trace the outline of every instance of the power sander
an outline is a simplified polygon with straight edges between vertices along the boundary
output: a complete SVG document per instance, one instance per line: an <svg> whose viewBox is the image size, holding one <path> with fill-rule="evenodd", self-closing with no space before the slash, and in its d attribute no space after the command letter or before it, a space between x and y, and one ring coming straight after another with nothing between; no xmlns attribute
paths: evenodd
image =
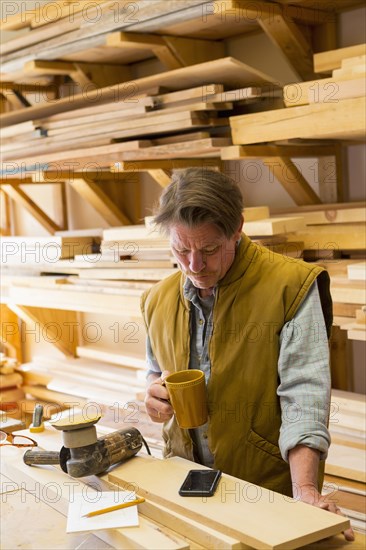
<svg viewBox="0 0 366 550"><path fill-rule="evenodd" d="M142 434L135 428L121 429L104 436L97 438L95 425L102 416L96 416L91 419L80 414L74 416L70 419L61 419L50 423L57 429L62 431L63 441L63 446L59 452L52 451L28 450L23 457L24 463L28 465L59 465L63 471L73 477L78 478L91 475L96 475L104 472L113 465L123 461L137 454L144 444L149 454L151 454Z"/></svg>

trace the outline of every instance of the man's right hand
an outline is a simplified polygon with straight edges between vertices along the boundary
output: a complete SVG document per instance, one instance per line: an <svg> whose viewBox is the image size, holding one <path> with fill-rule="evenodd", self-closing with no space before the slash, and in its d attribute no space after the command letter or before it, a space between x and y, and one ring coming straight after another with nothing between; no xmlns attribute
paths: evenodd
<svg viewBox="0 0 366 550"><path fill-rule="evenodd" d="M145 404L147 412L152 421L157 422L164 422L170 419L174 413L173 409L170 404L168 392L166 388L163 384L164 378L171 373L168 371L163 371L161 375L155 374L150 374L148 381L149 384L146 391Z"/></svg>

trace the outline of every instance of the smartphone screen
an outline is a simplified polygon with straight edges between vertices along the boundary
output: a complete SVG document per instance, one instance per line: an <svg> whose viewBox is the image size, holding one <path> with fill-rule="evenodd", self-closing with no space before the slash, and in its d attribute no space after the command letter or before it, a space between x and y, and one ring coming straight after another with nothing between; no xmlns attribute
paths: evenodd
<svg viewBox="0 0 366 550"><path fill-rule="evenodd" d="M190 470L182 485L179 490L179 494L182 496L212 496L215 491L221 475L221 471L217 470Z"/></svg>

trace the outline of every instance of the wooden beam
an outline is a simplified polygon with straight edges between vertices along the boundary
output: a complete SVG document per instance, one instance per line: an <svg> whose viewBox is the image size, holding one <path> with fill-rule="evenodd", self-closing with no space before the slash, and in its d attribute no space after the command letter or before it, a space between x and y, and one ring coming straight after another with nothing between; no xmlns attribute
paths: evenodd
<svg viewBox="0 0 366 550"><path fill-rule="evenodd" d="M172 171L168 170L160 169L156 169L154 170L149 170L148 172L151 177L163 188L169 185L171 181L171 177Z"/></svg>
<svg viewBox="0 0 366 550"><path fill-rule="evenodd" d="M259 25L276 46L278 46L287 59L293 69L303 81L314 77L313 64L313 54L310 42L305 37L302 31L294 21L278 12L276 15L271 14L268 18L263 16L258 19Z"/></svg>
<svg viewBox="0 0 366 550"><path fill-rule="evenodd" d="M339 326L334 326L333 324L330 345L330 360L331 372L332 388L334 389L350 391L353 389L352 371L349 367L348 360L348 351L347 335L345 331L341 330Z"/></svg>
<svg viewBox="0 0 366 550"><path fill-rule="evenodd" d="M344 180L348 176L346 168L343 164L347 162L347 157L344 148L341 143L335 145L334 155L328 156L318 157L318 169L319 195L322 202L327 203L333 203L342 202L344 199L344 189L349 188Z"/></svg>
<svg viewBox="0 0 366 550"><path fill-rule="evenodd" d="M76 357L77 339L77 333L76 329L78 325L77 317L75 311L60 311L56 309L50 309L46 307L30 307L13 304L8 304L9 309L27 324L35 327L33 334L35 338L40 338L44 341L52 344L67 356ZM25 341L28 332L23 331L22 337L22 341Z"/></svg>
<svg viewBox="0 0 366 550"><path fill-rule="evenodd" d="M139 33L116 32L107 36L106 45L110 47L117 47L125 49L139 49L152 51L155 56L170 70L181 68L182 65L170 50L163 37L151 34Z"/></svg>
<svg viewBox="0 0 366 550"><path fill-rule="evenodd" d="M63 226L63 230L67 230L68 228L68 215L67 202L66 187L65 182L60 182L59 187L60 185L61 203L62 216Z"/></svg>
<svg viewBox="0 0 366 550"><path fill-rule="evenodd" d="M182 67L215 59L224 57L225 53L224 43L221 41L196 39L177 36L164 36L163 38L170 51L174 56Z"/></svg>
<svg viewBox="0 0 366 550"><path fill-rule="evenodd" d="M69 179L68 182L82 197L86 201L102 216L104 220L112 226L125 225L130 225L131 221L115 204L93 180L88 180L80 178Z"/></svg>
<svg viewBox="0 0 366 550"><path fill-rule="evenodd" d="M0 229L0 235L7 236L11 234L11 218L10 199L8 195L0 188L0 220L1 224Z"/></svg>
<svg viewBox="0 0 366 550"><path fill-rule="evenodd" d="M317 73L327 73L332 71L332 70L341 68L343 60L349 58L355 57L366 54L366 44L358 44L360 45L351 46L323 52L321 52L314 54L314 71Z"/></svg>
<svg viewBox="0 0 366 550"><path fill-rule="evenodd" d="M1 188L5 193L19 205L26 209L50 234L54 234L55 232L64 229L57 224L17 185L3 184Z"/></svg>
<svg viewBox="0 0 366 550"><path fill-rule="evenodd" d="M283 157L272 157L268 158L263 158L263 162L269 169L285 189L297 205L317 204L321 203L321 200L306 180L299 169L297 167L289 158Z"/></svg>

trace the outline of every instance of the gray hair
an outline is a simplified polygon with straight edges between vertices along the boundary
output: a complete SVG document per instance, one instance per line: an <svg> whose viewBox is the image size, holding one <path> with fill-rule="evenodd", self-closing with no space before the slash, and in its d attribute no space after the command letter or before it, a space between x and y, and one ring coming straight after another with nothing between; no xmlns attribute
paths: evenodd
<svg viewBox="0 0 366 550"><path fill-rule="evenodd" d="M236 232L242 219L243 203L243 198L239 187L231 178L220 172L205 168L189 168L184 170L179 170L175 172L169 185L163 192L160 198L159 206L153 221L164 231L168 233L171 226L177 224L185 225L191 228L204 223L213 223L228 239Z"/></svg>

